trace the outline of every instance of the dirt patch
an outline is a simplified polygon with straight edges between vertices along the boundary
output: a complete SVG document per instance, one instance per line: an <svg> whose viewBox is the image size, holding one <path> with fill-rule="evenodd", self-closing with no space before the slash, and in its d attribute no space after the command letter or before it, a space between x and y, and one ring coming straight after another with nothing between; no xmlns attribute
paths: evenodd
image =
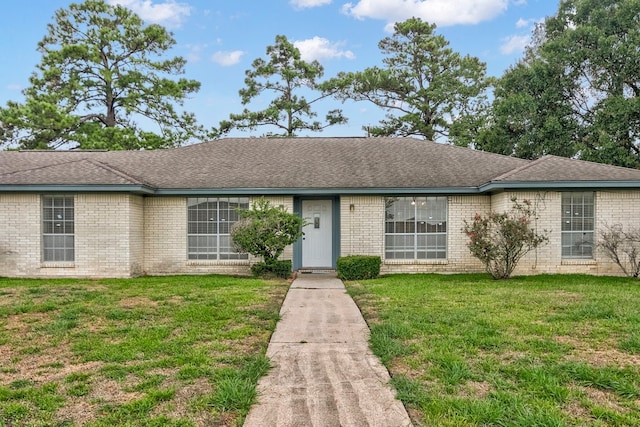
<svg viewBox="0 0 640 427"><path fill-rule="evenodd" d="M56 414L56 419L60 421L71 421L75 425L84 425L96 419L97 406L82 399L74 399L58 410Z"/></svg>
<svg viewBox="0 0 640 427"><path fill-rule="evenodd" d="M173 304L182 304L184 301L184 297L180 295L174 295L164 300L164 302L167 302Z"/></svg>
<svg viewBox="0 0 640 427"><path fill-rule="evenodd" d="M570 345L573 349L567 359L574 361L581 361L597 367L610 366L624 367L629 366L640 367L640 355L624 353L613 347L615 343L606 343L607 348L592 348L584 341L574 337L566 336L558 336L554 339L560 343Z"/></svg>
<svg viewBox="0 0 640 427"><path fill-rule="evenodd" d="M487 382L469 381L463 385L460 391L459 396L464 397L478 399L485 399L489 394L492 390L491 384Z"/></svg>
<svg viewBox="0 0 640 427"><path fill-rule="evenodd" d="M29 313L10 315L6 318L5 325L5 329L15 335L22 336L33 329L33 325L43 322L50 322L54 312L32 312L34 313Z"/></svg>
<svg viewBox="0 0 640 427"><path fill-rule="evenodd" d="M19 361L6 365L12 367L12 372L6 373L0 372L0 383L7 383L21 379L28 379L37 383L60 382L69 375L75 373L87 373L91 374L96 372L103 366L103 362L70 363L70 360L74 360L73 356L64 350L60 349L49 349L46 354L38 355L31 355L22 357ZM61 367L56 366L63 360L68 362Z"/></svg>
<svg viewBox="0 0 640 427"><path fill-rule="evenodd" d="M146 297L131 297L125 298L120 300L118 304L120 307L125 308L150 307L158 307L158 302L150 299Z"/></svg>
<svg viewBox="0 0 640 427"><path fill-rule="evenodd" d="M176 392L173 399L158 406L154 410L155 415L161 416L162 415L181 418L189 417L193 412L192 404L195 399L205 396L211 393L213 389L208 380L204 378L197 378L193 383L179 387L176 387Z"/></svg>
<svg viewBox="0 0 640 427"><path fill-rule="evenodd" d="M583 299L582 295L579 293L565 291L559 290L554 291L540 292L540 295L547 295L553 297L554 301L559 301L565 303L571 303L579 301Z"/></svg>
<svg viewBox="0 0 640 427"><path fill-rule="evenodd" d="M125 385L128 387L132 385L126 381L121 383L114 380L106 379L98 379L92 383L92 391L90 394L90 399L97 399L104 403L119 404L123 404L144 397L144 394L139 392L130 392L124 391L122 386Z"/></svg>
<svg viewBox="0 0 640 427"><path fill-rule="evenodd" d="M584 406L578 402L574 401L570 401L570 402L562 406L562 412L577 420L578 420L582 423L586 423L588 419L590 422L593 418L589 409Z"/></svg>
<svg viewBox="0 0 640 427"><path fill-rule="evenodd" d="M615 393L591 387L577 387L577 389L584 393L590 401L599 406L603 407L608 408L616 412L623 413L627 412L630 410L622 406L618 403L617 398Z"/></svg>

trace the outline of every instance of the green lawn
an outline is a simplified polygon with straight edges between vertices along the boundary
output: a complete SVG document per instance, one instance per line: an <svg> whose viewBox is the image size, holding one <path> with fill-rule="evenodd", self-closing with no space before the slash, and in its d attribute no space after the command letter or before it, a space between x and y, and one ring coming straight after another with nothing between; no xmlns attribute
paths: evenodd
<svg viewBox="0 0 640 427"><path fill-rule="evenodd" d="M216 276L180 276L114 280L26 280L0 279L0 426L192 426L241 425L254 398L257 380L268 370L269 362L264 355L287 288L287 282Z"/></svg>
<svg viewBox="0 0 640 427"><path fill-rule="evenodd" d="M640 426L640 280L583 276L552 276L519 277L506 281L494 281L487 275L393 275L374 280L347 283L348 290L360 307L372 330L371 347L389 369L400 399L405 403L415 424L430 426Z"/></svg>

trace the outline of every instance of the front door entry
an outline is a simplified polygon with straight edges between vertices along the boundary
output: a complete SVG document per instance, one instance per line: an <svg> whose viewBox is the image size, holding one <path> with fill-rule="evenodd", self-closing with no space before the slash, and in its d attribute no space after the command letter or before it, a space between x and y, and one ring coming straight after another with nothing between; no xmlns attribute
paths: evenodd
<svg viewBox="0 0 640 427"><path fill-rule="evenodd" d="M302 216L307 221L307 225L303 229L304 234L302 244L302 268L332 268L333 229L332 212L332 200L302 200Z"/></svg>

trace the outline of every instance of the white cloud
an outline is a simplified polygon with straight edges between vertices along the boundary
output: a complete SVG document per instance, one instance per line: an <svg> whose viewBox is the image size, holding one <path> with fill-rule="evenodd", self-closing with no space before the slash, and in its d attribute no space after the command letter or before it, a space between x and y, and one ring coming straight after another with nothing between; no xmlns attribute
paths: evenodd
<svg viewBox="0 0 640 427"><path fill-rule="evenodd" d="M325 5L329 4L333 1L331 0L290 0L290 4L294 7L299 9L316 7Z"/></svg>
<svg viewBox="0 0 640 427"><path fill-rule="evenodd" d="M531 26L532 24L536 22L534 19L528 19L519 18L517 22L516 23L516 28L523 28Z"/></svg>
<svg viewBox="0 0 640 427"><path fill-rule="evenodd" d="M503 39L503 43L500 48L501 53L508 55L518 52L524 51L525 47L529 44L531 39L530 35L526 35L522 36L518 35L514 35Z"/></svg>
<svg viewBox="0 0 640 427"><path fill-rule="evenodd" d="M342 8L343 12L357 19L369 18L387 20L387 29L393 28L393 23L403 21L412 17L416 17L439 26L446 26L462 24L473 24L492 19L507 9L510 0L459 0L455 1L449 0L360 0L356 3L345 3Z"/></svg>
<svg viewBox="0 0 640 427"><path fill-rule="evenodd" d="M6 86L7 89L11 91L19 91L23 88L20 85L16 84L10 84Z"/></svg>
<svg viewBox="0 0 640 427"><path fill-rule="evenodd" d="M140 16L146 22L156 23L164 25L170 28L176 28L180 27L186 18L190 15L191 7L186 3L179 3L174 0L167 0L161 3L155 3L151 0L108 0L109 4L114 5L118 4L122 6L130 9Z"/></svg>
<svg viewBox="0 0 640 427"><path fill-rule="evenodd" d="M234 51L219 51L215 52L211 58L213 62L223 66L231 66L237 64L245 53L245 52L238 50Z"/></svg>
<svg viewBox="0 0 640 427"><path fill-rule="evenodd" d="M197 44L193 45L188 43L185 47L188 49L188 52L185 57L186 57L187 61L192 62L199 62L202 58L202 52L209 46L206 44Z"/></svg>
<svg viewBox="0 0 640 427"><path fill-rule="evenodd" d="M341 50L340 47L343 43L331 43L328 39L316 36L311 39L296 41L293 43L295 47L299 49L301 54L301 58L306 61L325 59L342 58L353 59L355 56L351 50Z"/></svg>

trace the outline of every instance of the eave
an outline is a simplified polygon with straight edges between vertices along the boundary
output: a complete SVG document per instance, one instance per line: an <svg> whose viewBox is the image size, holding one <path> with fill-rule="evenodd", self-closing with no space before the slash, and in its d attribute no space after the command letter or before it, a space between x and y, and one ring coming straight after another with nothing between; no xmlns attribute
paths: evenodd
<svg viewBox="0 0 640 427"><path fill-rule="evenodd" d="M640 181L594 181L537 181L533 182L527 181L499 182L489 182L478 187L480 193L486 193L507 190L571 190L580 189L584 190L595 189L629 189L631 188L640 189Z"/></svg>
<svg viewBox="0 0 640 427"><path fill-rule="evenodd" d="M128 193L144 195L152 195L156 191L151 187L143 185L81 185L39 184L17 185L0 185L0 192L6 192L17 193L21 192L26 193L89 193L95 192L100 193Z"/></svg>

